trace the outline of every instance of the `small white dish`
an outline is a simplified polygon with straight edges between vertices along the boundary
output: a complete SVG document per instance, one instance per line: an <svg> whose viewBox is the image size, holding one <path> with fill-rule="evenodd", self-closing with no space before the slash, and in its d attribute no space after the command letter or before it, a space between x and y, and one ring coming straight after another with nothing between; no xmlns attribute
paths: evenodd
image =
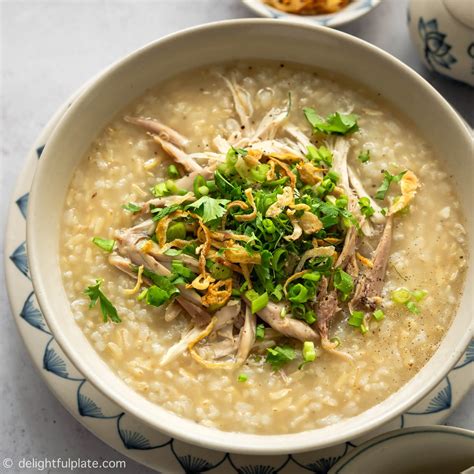
<svg viewBox="0 0 474 474"><path fill-rule="evenodd" d="M412 40L423 63L433 71L453 79L461 81L474 87L474 5L472 0L410 0L408 8L408 25Z"/></svg>
<svg viewBox="0 0 474 474"><path fill-rule="evenodd" d="M441 381L461 356L471 337L471 300L468 291L472 290L473 268L469 269L465 292L457 315L436 353L421 371L401 389L387 399L358 416L321 429L285 435L269 436L218 431L179 417L144 398L119 379L96 352L74 320L62 283L58 262L59 223L66 192L74 169L97 134L117 112L148 88L177 73L191 68L234 58L252 58L285 60L313 66L322 66L337 73L351 72L353 79L376 91L397 105L410 120L417 121L421 133L431 137L431 143L445 159L458 184L462 204L467 208L472 199L471 175L473 163L469 155L472 137L460 118L444 99L424 80L401 62L370 44L346 34L326 28L280 21L262 20L236 20L200 26L166 37L133 53L106 71L73 102L54 130L39 162L31 193L27 226L28 255L35 293L53 335L74 366L97 388L124 410L157 430L190 443L218 450L256 454L277 454L307 451L338 444L352 438L363 436L393 419L419 401ZM469 233L474 234L472 215L467 227ZM377 75L366 72L377 70Z"/></svg>
<svg viewBox="0 0 474 474"><path fill-rule="evenodd" d="M52 117L36 140L28 155L22 172L17 182L11 203L6 230L5 247L5 269L8 293L15 322L34 365L53 393L74 418L92 433L117 451L160 472L171 473L204 471L214 473L228 473L237 472L259 473L278 472L282 474L302 474L310 472L326 473L340 458L374 435L400 428L441 423L453 412L470 389L472 377L472 365L474 361L474 340L451 372L419 403L362 439L354 439L329 448L306 453L265 456L235 455L193 446L168 437L139 421L97 390L74 366L58 345L51 333L38 306L30 277L25 246L26 233L25 228L29 194L38 159L53 130L73 98Z"/></svg>
<svg viewBox="0 0 474 474"><path fill-rule="evenodd" d="M381 0L353 0L345 7L336 13L320 15L300 15L287 13L272 7L261 0L241 0L246 6L259 16L276 19L281 19L305 22L322 26L335 27L348 23L368 13L379 4Z"/></svg>
<svg viewBox="0 0 474 474"><path fill-rule="evenodd" d="M367 472L370 465L370 474L432 474L436 473L451 474L458 474L466 471L474 466L474 431L444 426L421 426L415 428L396 430L374 438L359 446L344 457L330 470L328 474L354 474Z"/></svg>

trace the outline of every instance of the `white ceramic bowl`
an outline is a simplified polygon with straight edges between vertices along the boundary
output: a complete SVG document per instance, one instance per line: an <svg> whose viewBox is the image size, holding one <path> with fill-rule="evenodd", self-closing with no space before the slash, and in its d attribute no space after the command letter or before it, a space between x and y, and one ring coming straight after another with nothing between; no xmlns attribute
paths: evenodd
<svg viewBox="0 0 474 474"><path fill-rule="evenodd" d="M358 416L325 428L296 434L267 436L223 432L202 426L177 416L150 402L129 387L117 377L95 351L74 321L62 283L58 260L58 246L59 228L66 192L74 170L95 137L116 113L151 86L181 71L215 62L245 58L292 61L347 74L387 98L408 117L418 124L419 129L432 143L458 181L460 196L467 211L474 200L472 190L473 160L470 154L471 138L468 130L456 113L440 95L416 73L388 54L365 42L343 33L320 27L261 19L231 21L204 25L171 35L136 51L107 70L82 92L66 112L47 143L38 166L30 198L28 217L27 241L31 272L37 298L56 340L69 358L88 380L125 410L162 432L194 444L226 451L267 454L297 452L332 445L367 433L412 406L434 387L456 362L468 344L471 332L472 293L464 293L458 314L435 355L409 383L388 399ZM471 264L466 287L473 289L473 273ZM473 215L470 211L468 229L473 234Z"/></svg>
<svg viewBox="0 0 474 474"><path fill-rule="evenodd" d="M335 27L349 23L368 13L379 4L381 0L353 0L345 7L339 11L331 14L311 15L301 15L289 13L274 8L267 4L262 0L241 0L245 5L255 13L260 16L270 18L296 21L309 23L322 26Z"/></svg>

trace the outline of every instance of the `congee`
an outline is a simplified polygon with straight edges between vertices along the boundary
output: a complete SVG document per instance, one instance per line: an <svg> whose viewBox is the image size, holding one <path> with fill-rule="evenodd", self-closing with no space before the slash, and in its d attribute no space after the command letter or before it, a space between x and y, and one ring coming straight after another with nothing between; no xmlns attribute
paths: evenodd
<svg viewBox="0 0 474 474"><path fill-rule="evenodd" d="M65 287L75 319L95 349L124 382L151 401L183 417L220 430L264 434L292 433L327 426L358 414L389 397L419 371L435 351L455 315L466 269L466 236L456 186L430 146L411 123L375 93L340 77L285 63L233 63L191 71L158 85L120 113L98 136L75 171L66 197L60 244L60 263Z"/></svg>

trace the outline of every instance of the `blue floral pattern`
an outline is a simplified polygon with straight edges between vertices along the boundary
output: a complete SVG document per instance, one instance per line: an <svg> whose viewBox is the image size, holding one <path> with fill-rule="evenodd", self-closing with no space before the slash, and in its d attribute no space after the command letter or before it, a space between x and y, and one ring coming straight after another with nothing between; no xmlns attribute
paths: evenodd
<svg viewBox="0 0 474 474"><path fill-rule="evenodd" d="M114 448L135 453L153 450L160 450L159 463L176 472L193 473L213 471L249 474L267 474L309 472L320 474L327 474L334 464L358 444L351 442L312 453L292 454L271 457L236 455L228 453L222 453L192 446L159 433L144 425L134 418L123 412L83 378L62 352L51 333L37 304L31 283L28 279L29 291L17 316L22 323L44 335L44 339L38 338L37 344L44 344L41 365L47 375L69 381L76 400L75 414L87 426L93 429L86 421L89 417L101 421L112 420L115 434L114 439L107 440ZM430 396L415 407L415 411L406 413L383 428L389 430L404 426L411 415L424 416L423 424L436 423L439 419L426 420L426 416L448 411L452 405L453 395L453 388L448 376L430 395ZM20 242L9 258L18 271L29 279L29 273L25 243ZM452 374L460 372L474 360L474 342L472 342ZM28 193L24 193L15 201L22 218L26 218ZM35 150L38 159L44 147L40 146Z"/></svg>
<svg viewBox="0 0 474 474"><path fill-rule="evenodd" d="M457 59L450 53L452 46L445 41L447 36L447 35L438 30L438 23L436 19L432 19L426 22L421 16L418 23L418 30L420 35L424 42L424 54L427 62L432 69L436 69L435 65L449 70L453 64L457 62Z"/></svg>

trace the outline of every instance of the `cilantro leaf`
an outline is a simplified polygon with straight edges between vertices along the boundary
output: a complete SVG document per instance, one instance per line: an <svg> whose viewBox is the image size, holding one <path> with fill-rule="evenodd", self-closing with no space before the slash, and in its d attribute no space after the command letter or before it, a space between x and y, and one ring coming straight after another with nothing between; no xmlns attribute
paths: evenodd
<svg viewBox="0 0 474 474"><path fill-rule="evenodd" d="M190 208L195 209L196 214L200 215L205 223L212 221L221 217L226 213L226 206L230 201L227 199L217 199L207 196L202 196L201 198L187 206L188 210Z"/></svg>
<svg viewBox="0 0 474 474"><path fill-rule="evenodd" d="M91 240L96 246L100 248L106 252L110 253L113 251L116 241L112 239L104 239L100 237L95 237Z"/></svg>
<svg viewBox="0 0 474 474"><path fill-rule="evenodd" d="M396 175L391 175L388 171L384 170L384 178L382 183L376 192L374 197L379 200L385 199L385 197L392 182L399 182L407 171L404 171Z"/></svg>
<svg viewBox="0 0 474 474"><path fill-rule="evenodd" d="M348 298L352 291L354 287L353 279L350 275L341 269L337 268L334 274L334 287L339 290L342 294L342 298L344 301Z"/></svg>
<svg viewBox="0 0 474 474"><path fill-rule="evenodd" d="M132 213L136 213L140 211L141 210L141 206L131 202L127 203L129 204L122 205L122 208L127 211Z"/></svg>
<svg viewBox="0 0 474 474"><path fill-rule="evenodd" d="M359 128L357 122L358 116L354 114L342 114L338 112L328 115L325 119L321 116L317 114L315 110L311 108L304 108L303 110L306 118L311 125L314 132L320 132L328 134L340 134L344 135L350 133L356 132Z"/></svg>
<svg viewBox="0 0 474 474"><path fill-rule="evenodd" d="M153 215L152 219L156 222L160 220L166 216L174 212L180 208L180 207L181 206L176 204L171 206L163 208L154 208L150 210Z"/></svg>
<svg viewBox="0 0 474 474"><path fill-rule="evenodd" d="M361 151L358 156L358 159L361 163L365 163L369 161L370 159L370 150L364 150L366 151Z"/></svg>
<svg viewBox="0 0 474 474"><path fill-rule="evenodd" d="M101 284L103 283L103 279L96 279L96 284L88 287L86 289L84 292L89 297L91 301L88 308L93 308L99 300L100 304L100 308L103 316L103 321L106 322L110 319L113 323L120 323L121 321L116 309L107 297L103 293L100 289Z"/></svg>
<svg viewBox="0 0 474 474"><path fill-rule="evenodd" d="M296 358L295 350L290 346L284 345L286 346L276 346L272 348L267 348L267 352L266 361L272 366L273 370L277 370L287 363L291 361Z"/></svg>
<svg viewBox="0 0 474 474"><path fill-rule="evenodd" d="M265 334L265 328L264 324L258 324L256 328L256 332L255 334L256 340L260 341L264 340Z"/></svg>

